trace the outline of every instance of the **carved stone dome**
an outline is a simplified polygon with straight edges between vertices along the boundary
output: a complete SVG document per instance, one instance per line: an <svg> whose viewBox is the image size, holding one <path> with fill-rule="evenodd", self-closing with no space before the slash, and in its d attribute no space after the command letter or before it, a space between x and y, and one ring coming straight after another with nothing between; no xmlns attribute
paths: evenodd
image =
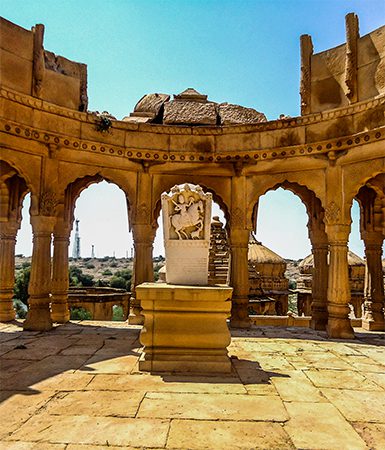
<svg viewBox="0 0 385 450"><path fill-rule="evenodd" d="M314 261L313 254L311 254L307 256L298 264L298 267L301 273L311 273L312 270L314 266ZM365 267L365 261L356 254L353 252L349 250L348 253L348 264L350 267L355 266Z"/></svg>
<svg viewBox="0 0 385 450"><path fill-rule="evenodd" d="M264 246L261 242L257 241L253 234L251 233L249 238L248 257L249 262L260 264L284 264L286 267L286 261L280 256L274 252L270 249Z"/></svg>

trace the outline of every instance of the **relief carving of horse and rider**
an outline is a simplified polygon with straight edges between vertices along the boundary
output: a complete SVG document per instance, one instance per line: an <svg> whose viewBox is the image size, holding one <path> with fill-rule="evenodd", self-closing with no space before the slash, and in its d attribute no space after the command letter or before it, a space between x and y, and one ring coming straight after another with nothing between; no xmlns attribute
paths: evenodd
<svg viewBox="0 0 385 450"><path fill-rule="evenodd" d="M201 234L204 224L204 204L201 199L195 200L193 196L190 196L187 202L183 194L178 194L178 201L172 200L172 203L175 205L174 210L175 214L170 216L171 223L179 239L201 239ZM196 228L191 231L187 230L192 227Z"/></svg>

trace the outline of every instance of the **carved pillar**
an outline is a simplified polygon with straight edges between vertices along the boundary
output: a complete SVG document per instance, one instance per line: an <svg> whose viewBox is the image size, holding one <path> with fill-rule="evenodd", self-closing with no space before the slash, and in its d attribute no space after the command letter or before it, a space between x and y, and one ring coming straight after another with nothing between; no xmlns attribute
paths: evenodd
<svg viewBox="0 0 385 450"><path fill-rule="evenodd" d="M249 302L249 281L248 258L248 246L250 231L246 226L246 180L244 176L236 176L232 178L232 205L230 225L230 241L231 259L230 284L233 288L232 306L230 323L232 327L247 328L251 325L248 308Z"/></svg>
<svg viewBox="0 0 385 450"><path fill-rule="evenodd" d="M68 267L68 252L70 231L69 227L61 226L60 228L56 227L54 234L54 244L52 270L52 284L51 315L52 321L60 323L67 323L70 319L70 314L68 306L68 290L69 286Z"/></svg>
<svg viewBox="0 0 385 450"><path fill-rule="evenodd" d="M248 310L249 300L249 281L248 258L248 252L249 230L234 230L230 229L231 262L230 283L233 288L233 292L231 316L230 323L232 327L242 328L246 328L250 327L251 323Z"/></svg>
<svg viewBox="0 0 385 450"><path fill-rule="evenodd" d="M15 319L15 311L13 307L14 286L15 280L15 252L16 236L19 225L15 222L1 222L0 225L0 288L0 321L3 322L11 321Z"/></svg>
<svg viewBox="0 0 385 450"><path fill-rule="evenodd" d="M310 35L303 35L300 37L301 59L301 76L300 85L301 107L301 115L311 114L311 59L313 52L313 47L312 40Z"/></svg>
<svg viewBox="0 0 385 450"><path fill-rule="evenodd" d="M153 244L156 229L154 229L151 211L152 199L152 178L147 169L138 174L136 207L131 216L135 255L134 256L134 269L132 285L131 308L129 318L129 323L141 325L144 323L144 317L141 312L140 300L136 299L135 287L144 282L151 282L154 280L153 267Z"/></svg>
<svg viewBox="0 0 385 450"><path fill-rule="evenodd" d="M358 52L358 46L359 32L358 17L355 13L350 13L345 16L346 32L346 50L345 73L345 83L347 87L346 95L351 103L358 102L358 96L357 74Z"/></svg>
<svg viewBox="0 0 385 450"><path fill-rule="evenodd" d="M382 249L383 237L380 233L372 232L363 233L363 237L365 245L365 251L367 268L365 276L365 291L364 316L362 320L362 327L367 330L376 331L385 331L384 308L384 291L382 265Z"/></svg>
<svg viewBox="0 0 385 450"><path fill-rule="evenodd" d="M328 311L329 315L328 319L327 330L329 337L335 338L350 339L354 338L354 333L348 316L350 311L348 304L350 300L350 293L348 267L348 248L347 244L350 231L350 225L335 224L333 225L327 225L326 231L328 236L330 257L329 264L328 289Z"/></svg>
<svg viewBox="0 0 385 450"><path fill-rule="evenodd" d="M136 296L135 287L141 283L154 281L153 264L153 243L155 236L155 230L151 225L141 224L136 224L132 226L133 232L135 254L134 261L134 269L132 285L131 310L129 318L129 323L132 324L142 325L144 322L144 317L142 313L142 308L139 301Z"/></svg>
<svg viewBox="0 0 385 450"><path fill-rule="evenodd" d="M326 330L327 323L328 319L327 302L328 276L328 244L326 238L325 240L319 241L319 240L312 242L312 249L314 265L312 283L312 297L311 312L312 316L311 327L316 330Z"/></svg>
<svg viewBox="0 0 385 450"><path fill-rule="evenodd" d="M53 231L55 222L55 218L46 216L31 216L31 222L33 233L33 247L31 273L29 287L29 308L27 317L24 323L24 330L47 331L52 328L52 323L49 306L50 302L51 280L51 235Z"/></svg>

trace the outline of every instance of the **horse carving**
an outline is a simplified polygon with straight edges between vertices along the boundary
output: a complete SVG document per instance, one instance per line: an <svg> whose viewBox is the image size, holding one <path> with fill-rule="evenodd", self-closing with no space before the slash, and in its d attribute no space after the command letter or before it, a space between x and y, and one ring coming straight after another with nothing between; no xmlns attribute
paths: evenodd
<svg viewBox="0 0 385 450"><path fill-rule="evenodd" d="M179 198L179 203L174 202L175 206L175 211L181 211L175 214L170 217L172 226L173 226L177 235L179 239L183 239L183 235L185 239L189 239L189 237L185 230L190 227L194 226L198 228L190 234L192 238L199 237L200 232L203 228L203 221L202 214L204 210L203 203L202 199L196 202L195 203L192 197L187 205L184 201L182 201L183 196Z"/></svg>

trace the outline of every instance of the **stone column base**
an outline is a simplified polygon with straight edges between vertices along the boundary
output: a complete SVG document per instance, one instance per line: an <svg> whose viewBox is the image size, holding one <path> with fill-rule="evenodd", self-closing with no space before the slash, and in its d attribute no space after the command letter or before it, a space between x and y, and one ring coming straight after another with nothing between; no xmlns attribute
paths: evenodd
<svg viewBox="0 0 385 450"><path fill-rule="evenodd" d="M15 311L13 307L13 303L12 300L8 302L1 302L0 305L0 322L9 322L15 320L16 314L15 316Z"/></svg>
<svg viewBox="0 0 385 450"><path fill-rule="evenodd" d="M340 318L332 318L329 316L328 324L327 325L326 330L329 338L342 339L354 339L355 337L354 332L349 319L348 318L344 319Z"/></svg>
<svg viewBox="0 0 385 450"><path fill-rule="evenodd" d="M52 303L51 306L51 318L53 322L60 323L65 323L69 322L70 318L70 311L69 311L67 303L63 304L57 303Z"/></svg>
<svg viewBox="0 0 385 450"><path fill-rule="evenodd" d="M381 321L368 320L362 319L362 328L369 331L385 331L385 320Z"/></svg>
<svg viewBox="0 0 385 450"><path fill-rule="evenodd" d="M153 348L145 351L141 356L139 362L139 370L153 372L184 372L205 374L206 373L231 373L231 362L226 351L216 351L189 349L178 349L172 348L168 349L164 348L158 349Z"/></svg>
<svg viewBox="0 0 385 450"><path fill-rule="evenodd" d="M225 286L212 286L208 287L195 286L172 285L153 283L145 283L136 287L136 294L142 305L145 321L140 337L141 342L145 347L139 363L139 370L154 372L203 373L231 373L231 362L227 353L227 347L230 343L231 337L226 320L230 316L232 288Z"/></svg>
<svg viewBox="0 0 385 450"><path fill-rule="evenodd" d="M128 317L128 324L133 325L143 325L144 323L144 316L141 314L137 315L132 313L130 313Z"/></svg>
<svg viewBox="0 0 385 450"><path fill-rule="evenodd" d="M26 331L50 331L53 327L49 307L44 308L30 308L28 312L27 317L23 324L23 329Z"/></svg>

